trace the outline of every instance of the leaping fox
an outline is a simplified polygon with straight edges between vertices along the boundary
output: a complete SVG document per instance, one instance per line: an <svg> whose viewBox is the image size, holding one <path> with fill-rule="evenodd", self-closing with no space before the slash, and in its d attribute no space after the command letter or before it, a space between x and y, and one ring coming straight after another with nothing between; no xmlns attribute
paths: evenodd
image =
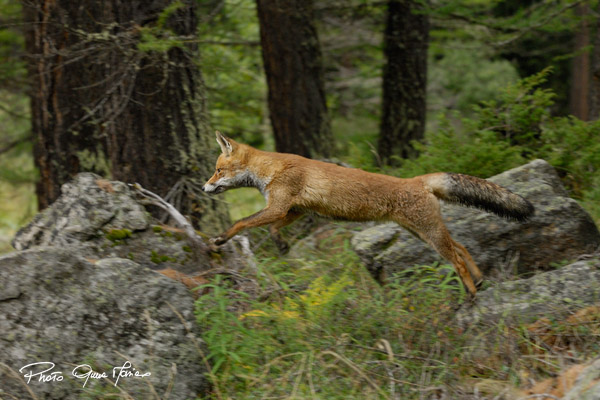
<svg viewBox="0 0 600 400"><path fill-rule="evenodd" d="M254 187L260 190L267 203L264 209L239 221L219 236L211 239L212 246L222 245L242 230L270 224L270 234L280 251L286 251L288 246L279 233L281 228L291 223L308 211L334 219L356 221L394 221L433 247L442 257L451 262L466 288L473 297L477 292L476 286L484 279L481 272L465 247L452 239L441 217L439 200L477 207L509 219L523 221L533 214L534 208L530 202L505 188L486 180L466 175L451 173L434 173L405 179L348 168L291 154L261 151L235 141L216 131L217 141L223 151L216 163L216 171L203 187L204 192L214 194L241 187Z"/></svg>

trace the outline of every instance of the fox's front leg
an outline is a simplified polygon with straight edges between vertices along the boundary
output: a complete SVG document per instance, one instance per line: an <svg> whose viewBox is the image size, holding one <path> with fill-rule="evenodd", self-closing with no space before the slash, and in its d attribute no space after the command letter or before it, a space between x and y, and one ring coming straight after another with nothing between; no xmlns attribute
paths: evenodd
<svg viewBox="0 0 600 400"><path fill-rule="evenodd" d="M260 211L248 217L242 219L238 221L226 231L217 237L211 239L210 241L211 245L219 246L225 243L230 239L241 231L250 228L271 224L285 218L289 210L281 205L267 205L267 207Z"/></svg>

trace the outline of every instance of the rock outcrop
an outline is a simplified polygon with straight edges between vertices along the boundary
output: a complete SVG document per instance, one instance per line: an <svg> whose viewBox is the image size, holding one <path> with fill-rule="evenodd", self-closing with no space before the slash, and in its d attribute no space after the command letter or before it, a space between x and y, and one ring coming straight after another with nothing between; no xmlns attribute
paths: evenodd
<svg viewBox="0 0 600 400"><path fill-rule="evenodd" d="M85 396L124 392L135 398L155 398L154 393L170 393L169 398L184 399L207 393L209 387L198 329L194 321L192 298L184 286L129 260L117 258L104 259L94 262L79 256L79 248L39 247L34 249L9 254L0 258L0 398L31 398L30 392L40 399L79 399ZM96 379L93 375L86 381L84 377L91 369L99 374L105 373L107 377Z"/></svg>
<svg viewBox="0 0 600 400"><path fill-rule="evenodd" d="M535 215L525 223L509 221L480 210L447 204L442 205L442 213L453 238L464 245L469 251L484 273L507 265L515 272L520 273L549 268L552 264L573 259L582 254L594 252L600 245L600 234L592 219L573 199L569 198L554 169L544 160L537 160L495 176L489 179L519 194L535 205ZM379 274L382 268L388 276L408 266L430 264L438 261L446 263L435 251L394 223L387 223L373 226L356 233L350 243L372 274Z"/></svg>
<svg viewBox="0 0 600 400"><path fill-rule="evenodd" d="M62 194L52 205L35 216L31 223L20 230L12 241L13 247L18 250L30 249L39 246L54 246L63 247L78 246L80 255L93 259L117 257L129 259L143 266L156 270L170 268L186 274L191 274L216 268L220 266L209 254L196 249L183 230L162 225L151 216L126 184L118 181L109 181L91 173L80 173L73 180L61 186ZM239 270L247 266L247 256L234 241L223 247L221 260Z"/></svg>
<svg viewBox="0 0 600 400"><path fill-rule="evenodd" d="M251 259L242 241L228 244L220 255L213 257L202 249L181 230L162 225L153 219L126 184L105 180L94 174L84 173L62 187L62 195L57 201L36 216L30 224L19 231L13 241L13 246L19 251L0 257L0 398L76 399L126 393L134 399L156 398L189 399L206 396L210 385L206 376L205 351L195 319L193 298L185 283L207 281L202 279L188 280L185 274L202 274L220 269L239 270L248 267ZM86 382L84 377L92 368L94 372Z"/></svg>
<svg viewBox="0 0 600 400"><path fill-rule="evenodd" d="M75 179L62 185L61 190L62 195L49 207L36 215L32 222L18 232L12 242L13 247L18 250L23 250L37 246L67 246L71 244L78 244L92 240L114 229L134 231L141 231L147 229L151 222L151 218L142 205L136 202L128 186L123 182L105 180L92 173L83 173L76 176Z"/></svg>
<svg viewBox="0 0 600 400"><path fill-rule="evenodd" d="M600 258L590 258L550 271L537 274L530 278L503 282L485 290L478 292L474 304L466 304L457 312L456 319L459 324L465 328L478 326L490 326L501 322L506 325L515 326L530 323L542 317L550 315L554 318L561 318L569 313L587 306L600 303Z"/></svg>

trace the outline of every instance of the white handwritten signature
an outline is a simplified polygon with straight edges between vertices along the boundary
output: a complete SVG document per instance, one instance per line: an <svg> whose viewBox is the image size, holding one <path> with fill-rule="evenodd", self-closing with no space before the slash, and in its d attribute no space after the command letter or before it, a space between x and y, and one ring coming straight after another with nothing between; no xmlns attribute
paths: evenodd
<svg viewBox="0 0 600 400"><path fill-rule="evenodd" d="M28 384L37 377L37 382L60 382L64 380L64 376L62 371L52 371L55 367L55 363L51 362L38 362L25 365L19 369ZM132 367L131 362L127 361L121 366L112 368L111 376L114 381L114 386L116 386L121 378L142 378L150 376L150 372L143 373ZM106 372L102 372L94 371L90 365L86 364L82 364L75 367L70 373L74 378L83 380L83 387L85 387L90 379L102 379L110 377Z"/></svg>

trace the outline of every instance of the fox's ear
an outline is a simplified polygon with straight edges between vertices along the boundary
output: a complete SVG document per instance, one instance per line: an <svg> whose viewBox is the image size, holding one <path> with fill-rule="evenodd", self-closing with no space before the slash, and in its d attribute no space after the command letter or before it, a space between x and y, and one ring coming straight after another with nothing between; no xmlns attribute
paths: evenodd
<svg viewBox="0 0 600 400"><path fill-rule="evenodd" d="M233 147L231 142L230 139L221 134L219 131L216 131L216 139L221 148L223 154L227 156L231 155L233 151Z"/></svg>

